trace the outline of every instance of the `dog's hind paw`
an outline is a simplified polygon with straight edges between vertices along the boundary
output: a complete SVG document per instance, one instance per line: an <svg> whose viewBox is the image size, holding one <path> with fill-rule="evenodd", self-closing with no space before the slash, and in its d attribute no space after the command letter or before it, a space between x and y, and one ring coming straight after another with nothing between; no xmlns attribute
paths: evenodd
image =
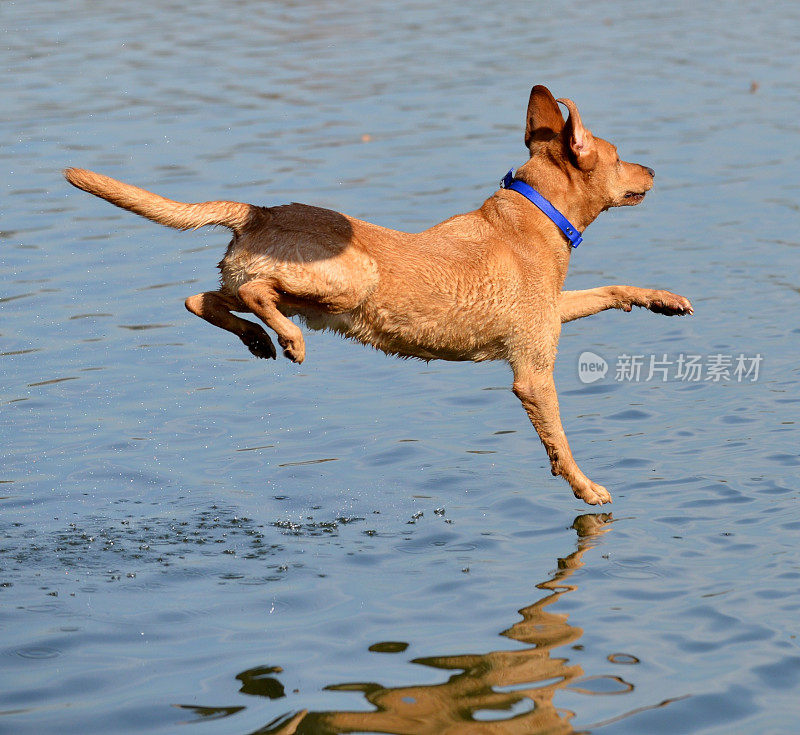
<svg viewBox="0 0 800 735"><path fill-rule="evenodd" d="M601 505L607 503L611 503L612 499L610 494L606 488L587 479L586 483L579 486L572 486L573 493L578 498L591 505Z"/></svg>
<svg viewBox="0 0 800 735"><path fill-rule="evenodd" d="M305 357L305 344L301 335L298 340L287 338L279 337L279 342L283 350L283 355L293 362L298 364L302 363Z"/></svg>
<svg viewBox="0 0 800 735"><path fill-rule="evenodd" d="M270 337L263 330L259 333L245 336L242 340L252 354L257 358L272 359L276 359L277 355L276 349Z"/></svg>

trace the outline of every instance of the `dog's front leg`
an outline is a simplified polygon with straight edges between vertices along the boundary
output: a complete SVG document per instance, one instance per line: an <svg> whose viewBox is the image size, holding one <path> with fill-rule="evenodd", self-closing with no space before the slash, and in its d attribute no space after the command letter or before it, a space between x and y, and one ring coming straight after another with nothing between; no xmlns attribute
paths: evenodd
<svg viewBox="0 0 800 735"><path fill-rule="evenodd" d="M621 309L628 312L635 306L646 308L657 313L668 315L684 315L693 313L692 305L687 298L668 291L621 285L613 285L578 291L565 291L561 293L559 305L561 322L564 323L609 309Z"/></svg>
<svg viewBox="0 0 800 735"><path fill-rule="evenodd" d="M561 475L570 485L575 496L590 504L596 505L611 502L611 496L605 488L589 480L581 471L574 460L561 423L558 400L551 370L516 370L513 391L520 400L546 449L550 459L552 475Z"/></svg>

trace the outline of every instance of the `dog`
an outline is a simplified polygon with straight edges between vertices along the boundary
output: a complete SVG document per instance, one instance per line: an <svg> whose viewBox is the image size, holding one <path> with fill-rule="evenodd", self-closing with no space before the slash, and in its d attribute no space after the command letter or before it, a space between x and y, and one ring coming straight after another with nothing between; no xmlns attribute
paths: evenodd
<svg viewBox="0 0 800 735"><path fill-rule="evenodd" d="M396 356L465 361L505 360L513 370L513 388L547 450L553 475L564 477L576 497L595 506L612 501L608 490L585 476L574 460L561 422L553 371L562 324L609 309L629 311L636 305L667 316L693 314L690 300L668 291L617 285L574 291L562 291L572 252L589 223L608 208L639 204L653 185L653 169L620 160L616 147L584 128L577 106L569 99L556 100L547 88L537 84L530 93L524 141L530 157L478 210L457 215L418 234L391 230L326 209L295 203L270 208L231 201L179 203L87 170L70 168L63 173L71 184L123 208L167 226L183 230L221 224L234 234L220 265L220 289L186 298L187 310L236 335L257 358L276 358L277 351L265 328L232 312L252 313L274 332L286 358L300 364L305 358L305 345L301 329L288 318L297 315L310 329L328 329ZM569 111L565 122L559 103Z"/></svg>

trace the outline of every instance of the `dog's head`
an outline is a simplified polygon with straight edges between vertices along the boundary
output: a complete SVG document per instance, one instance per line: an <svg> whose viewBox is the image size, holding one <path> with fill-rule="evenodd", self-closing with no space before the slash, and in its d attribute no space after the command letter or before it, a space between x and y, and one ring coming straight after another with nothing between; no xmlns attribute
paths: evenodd
<svg viewBox="0 0 800 735"><path fill-rule="evenodd" d="M539 85L532 88L528 107L525 140L532 159L524 167L535 178L545 177L558 187L572 189L595 210L592 219L600 212L611 207L634 205L640 203L653 185L654 171L647 167L621 160L614 145L593 135L583 124L575 103L568 99L556 100L546 87ZM565 123L558 103L564 104L569 113Z"/></svg>

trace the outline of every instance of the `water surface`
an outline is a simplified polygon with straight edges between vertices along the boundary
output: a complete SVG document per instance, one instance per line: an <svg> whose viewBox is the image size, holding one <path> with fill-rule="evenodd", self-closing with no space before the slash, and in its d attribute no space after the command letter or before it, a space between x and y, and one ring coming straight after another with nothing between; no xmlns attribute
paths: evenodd
<svg viewBox="0 0 800 735"><path fill-rule="evenodd" d="M0 159L3 176L0 312L0 730L7 732L399 733L558 732L792 732L800 715L798 445L798 124L800 12L794 3L620 3L508 4L172 2L106 3L30 0L0 6L3 66ZM184 311L184 297L213 287L226 232L178 233L142 220L68 187L59 175L66 164L92 168L185 201L227 197L266 205L302 200L403 230L417 230L482 203L508 168L523 162L523 111L534 82L577 100L587 126L657 172L657 187L640 208L603 214L573 257L568 288L620 283L668 288L692 298L696 316L678 320L647 313L608 313L565 326L556 374L565 428L583 470L614 493L613 514L590 514L548 470L544 452L511 391L507 366L398 361L327 334L307 333L308 359L302 366L253 360L236 340ZM763 355L758 381L614 380L615 364L624 355ZM606 379L589 385L578 380L578 356L588 350L611 365Z"/></svg>

